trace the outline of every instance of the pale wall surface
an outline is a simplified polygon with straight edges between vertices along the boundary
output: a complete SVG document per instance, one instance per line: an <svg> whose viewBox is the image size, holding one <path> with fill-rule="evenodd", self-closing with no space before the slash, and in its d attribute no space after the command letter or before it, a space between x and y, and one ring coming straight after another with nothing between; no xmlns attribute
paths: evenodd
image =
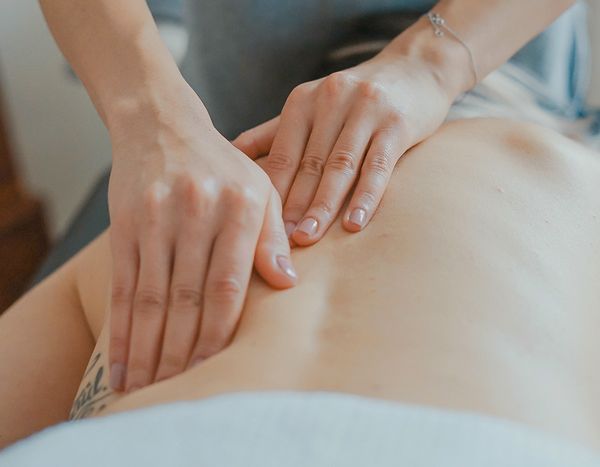
<svg viewBox="0 0 600 467"><path fill-rule="evenodd" d="M33 0L1 0L0 5L0 68L4 99L7 104L13 137L21 172L30 190L39 195L45 200L52 234L56 235L65 227L97 177L110 163L110 144L103 126L81 85L67 73L64 60L54 43L46 26L37 2Z"/></svg>
<svg viewBox="0 0 600 467"><path fill-rule="evenodd" d="M592 62L593 71L592 76L592 83L590 95L590 102L596 105L600 105L600 0L588 0L588 4L590 5L590 33L592 40L593 53Z"/></svg>
<svg viewBox="0 0 600 467"><path fill-rule="evenodd" d="M98 176L110 165L110 144L105 131L82 87L68 75L62 58L47 29L36 0L1 0L0 5L0 80L3 86L22 174L29 188L46 200L52 234L57 235L64 229ZM591 32L596 46L594 52L594 74L591 100L600 106L600 28L591 27ZM596 25L600 25L600 0L588 0L592 8L591 18Z"/></svg>

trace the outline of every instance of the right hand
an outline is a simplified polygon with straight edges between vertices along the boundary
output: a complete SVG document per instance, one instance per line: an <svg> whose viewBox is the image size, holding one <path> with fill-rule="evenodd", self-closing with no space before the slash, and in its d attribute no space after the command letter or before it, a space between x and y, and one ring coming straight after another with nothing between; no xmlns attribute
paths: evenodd
<svg viewBox="0 0 600 467"><path fill-rule="evenodd" d="M113 153L113 165L109 188L109 204L111 221L112 279L109 355L112 387L117 390L133 390L175 375L221 350L227 345L238 323L253 265L269 285L278 288L292 287L297 281L290 257L290 249L281 214L281 200L265 172L219 134L213 126L200 100L190 88L185 87L184 91L153 104L131 106L109 124Z"/></svg>

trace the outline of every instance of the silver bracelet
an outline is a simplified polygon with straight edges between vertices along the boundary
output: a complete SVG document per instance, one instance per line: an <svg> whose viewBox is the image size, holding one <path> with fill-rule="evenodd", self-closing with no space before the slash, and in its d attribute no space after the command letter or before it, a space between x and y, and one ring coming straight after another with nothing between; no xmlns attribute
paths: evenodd
<svg viewBox="0 0 600 467"><path fill-rule="evenodd" d="M444 30L451 34L455 39L463 45L468 52L473 71L475 81L473 87L479 82L479 77L477 68L473 54L470 47L466 43L453 29L448 26L444 18L442 18L439 14L432 11L429 11L426 15L430 22L434 30L435 37L440 37L444 36Z"/></svg>

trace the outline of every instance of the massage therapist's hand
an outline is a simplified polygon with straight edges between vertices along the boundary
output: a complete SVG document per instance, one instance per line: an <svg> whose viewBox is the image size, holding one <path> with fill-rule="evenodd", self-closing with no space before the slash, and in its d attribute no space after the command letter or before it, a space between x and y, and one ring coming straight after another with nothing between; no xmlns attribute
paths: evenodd
<svg viewBox="0 0 600 467"><path fill-rule="evenodd" d="M132 390L179 373L222 349L228 342L238 322L254 262L258 273L272 286L283 289L295 284L296 279L289 255L290 251L281 216L281 202L266 173L232 145L214 129L201 102L191 90L159 104L161 110L137 108L125 111L123 120L109 128L113 147L113 165L109 190L113 268L110 338L111 386L119 390Z"/></svg>
<svg viewBox="0 0 600 467"><path fill-rule="evenodd" d="M360 231L371 219L383 195L395 165L402 154L434 131L446 117L454 95L442 87L432 64L424 59L385 49L379 55L360 65L296 87L287 99L280 116L241 134L233 143L253 159L268 153L264 167L284 202L283 214L286 230L297 245L309 245L319 240L337 216L349 192L353 190L350 202L342 217L343 226L350 232Z"/></svg>

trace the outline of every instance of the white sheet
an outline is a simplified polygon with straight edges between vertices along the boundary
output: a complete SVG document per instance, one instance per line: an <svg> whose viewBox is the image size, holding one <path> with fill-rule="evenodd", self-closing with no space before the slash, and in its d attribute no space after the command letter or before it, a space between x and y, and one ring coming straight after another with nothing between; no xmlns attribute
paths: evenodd
<svg viewBox="0 0 600 467"><path fill-rule="evenodd" d="M329 393L261 392L232 394L193 402L181 402L107 417L68 423L49 429L4 451L0 456L0 465L14 467L34 466L79 467L155 466L300 467L364 466L451 467L583 467L600 466L600 457L592 451L514 423L479 415L399 404L349 395Z"/></svg>

